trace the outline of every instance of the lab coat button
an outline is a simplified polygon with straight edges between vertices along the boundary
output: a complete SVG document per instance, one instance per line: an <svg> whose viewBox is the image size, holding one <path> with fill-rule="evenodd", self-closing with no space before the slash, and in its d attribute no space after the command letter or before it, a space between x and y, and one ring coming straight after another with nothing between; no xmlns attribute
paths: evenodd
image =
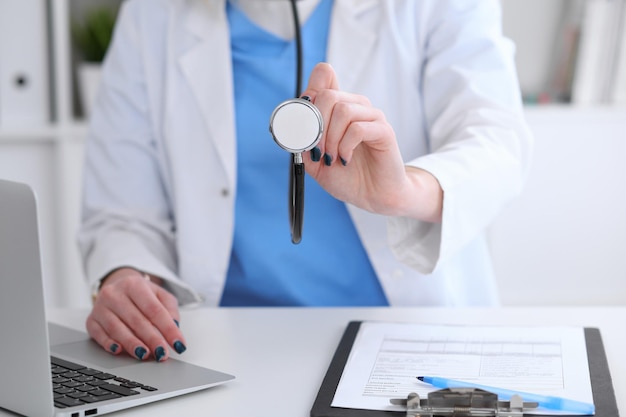
<svg viewBox="0 0 626 417"><path fill-rule="evenodd" d="M228 197L229 195L230 194L228 189L227 188L223 188L221 191L222 198L223 197Z"/></svg>

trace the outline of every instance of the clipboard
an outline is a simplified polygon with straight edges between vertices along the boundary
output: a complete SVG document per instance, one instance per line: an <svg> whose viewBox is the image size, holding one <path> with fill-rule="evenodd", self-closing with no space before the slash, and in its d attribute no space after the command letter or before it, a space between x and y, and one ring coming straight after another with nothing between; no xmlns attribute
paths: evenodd
<svg viewBox="0 0 626 417"><path fill-rule="evenodd" d="M310 413L310 417L396 417L403 416L401 412L342 408L330 407L362 321L352 321L347 326L337 348L318 392ZM599 328L585 327L584 331L593 397L596 410L595 417L619 417L618 409L609 368Z"/></svg>

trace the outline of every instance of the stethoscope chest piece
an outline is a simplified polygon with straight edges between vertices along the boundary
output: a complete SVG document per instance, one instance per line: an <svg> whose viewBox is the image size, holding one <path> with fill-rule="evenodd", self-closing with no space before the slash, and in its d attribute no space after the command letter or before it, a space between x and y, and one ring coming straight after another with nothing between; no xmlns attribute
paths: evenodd
<svg viewBox="0 0 626 417"><path fill-rule="evenodd" d="M315 105L305 98L295 98L283 102L276 107L271 116L270 121L270 131L275 142L282 148L291 153L298 154L310 150L316 146L322 136L323 128L323 120L321 114Z"/></svg>
<svg viewBox="0 0 626 417"><path fill-rule="evenodd" d="M321 138L323 130L323 121L320 111L309 101L308 97L291 99L283 102L276 107L271 116L269 129L274 141L282 148L291 153L289 196L289 211L292 243L297 244L301 242L304 207L304 165L302 157L303 152L311 150L317 145Z"/></svg>

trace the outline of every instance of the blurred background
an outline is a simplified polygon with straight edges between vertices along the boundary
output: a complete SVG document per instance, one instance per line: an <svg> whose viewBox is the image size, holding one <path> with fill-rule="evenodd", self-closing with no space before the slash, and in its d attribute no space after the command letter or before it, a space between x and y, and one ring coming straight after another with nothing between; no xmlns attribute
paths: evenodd
<svg viewBox="0 0 626 417"><path fill-rule="evenodd" d="M536 137L534 161L524 194L507 208L488 230L503 304L512 306L535 305L626 305L626 208L626 93L626 0L502 0L503 32L516 43L516 61L527 119ZM90 304L75 243L79 214L82 155L91 102L97 89L100 63L107 47L121 0L0 0L0 178L30 183L38 194L41 239L47 301L50 306L86 306Z"/></svg>

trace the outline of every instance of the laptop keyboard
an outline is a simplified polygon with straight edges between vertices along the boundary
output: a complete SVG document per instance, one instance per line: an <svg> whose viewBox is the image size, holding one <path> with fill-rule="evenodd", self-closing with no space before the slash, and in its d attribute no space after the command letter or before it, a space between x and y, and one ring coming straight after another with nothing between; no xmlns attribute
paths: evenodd
<svg viewBox="0 0 626 417"><path fill-rule="evenodd" d="M51 368L54 397L54 403L57 408L64 408L130 396L137 395L144 391L155 392L156 388L122 378L115 375L90 368L65 360L51 356Z"/></svg>

